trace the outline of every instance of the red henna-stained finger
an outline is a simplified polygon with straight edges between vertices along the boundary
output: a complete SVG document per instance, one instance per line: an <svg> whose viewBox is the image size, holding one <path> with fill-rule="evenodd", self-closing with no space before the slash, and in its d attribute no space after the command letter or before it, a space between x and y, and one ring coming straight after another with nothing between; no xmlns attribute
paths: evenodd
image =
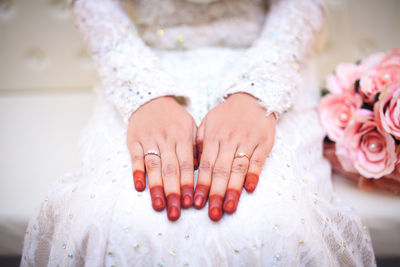
<svg viewBox="0 0 400 267"><path fill-rule="evenodd" d="M198 153L197 146L195 143L193 146L193 156L194 166L194 170L197 170L198 168L199 163L198 158Z"/></svg>
<svg viewBox="0 0 400 267"><path fill-rule="evenodd" d="M135 170L134 172L133 170L133 177L135 189L140 192L144 191L146 187L145 175L144 171L139 170Z"/></svg>
<svg viewBox="0 0 400 267"><path fill-rule="evenodd" d="M219 195L210 195L209 200L209 211L208 211L210 219L214 221L218 221L222 218L223 214L222 206L223 204L223 197Z"/></svg>
<svg viewBox="0 0 400 267"><path fill-rule="evenodd" d="M182 186L181 187L182 202L182 206L183 208L187 208L191 207L193 203L193 199L194 191L193 185L184 185Z"/></svg>
<svg viewBox="0 0 400 267"><path fill-rule="evenodd" d="M204 207L206 203L206 199L207 200L210 187L206 185L201 184L197 184L194 197L194 206L196 209L200 209Z"/></svg>
<svg viewBox="0 0 400 267"><path fill-rule="evenodd" d="M198 140L197 143L197 149L199 153L202 153L203 151L203 140Z"/></svg>
<svg viewBox="0 0 400 267"><path fill-rule="evenodd" d="M167 215L169 220L171 221L175 221L180 218L181 212L181 203L180 199L181 199L180 195L175 193L172 193L167 196Z"/></svg>
<svg viewBox="0 0 400 267"><path fill-rule="evenodd" d="M201 158L201 156L203 152L203 140L199 140L197 143L197 150L196 148L197 152L197 160L198 164L200 164Z"/></svg>
<svg viewBox="0 0 400 267"><path fill-rule="evenodd" d="M152 187L150 187L150 193L152 200L152 205L154 210L158 211L162 211L165 207L165 200L163 187L159 185Z"/></svg>
<svg viewBox="0 0 400 267"><path fill-rule="evenodd" d="M225 196L224 202L223 209L226 213L231 214L235 212L237 208L238 203L240 198L241 192L235 189L227 189Z"/></svg>
<svg viewBox="0 0 400 267"><path fill-rule="evenodd" d="M198 152L198 157L197 155L198 159L198 163L200 164L202 155L202 152Z"/></svg>
<svg viewBox="0 0 400 267"><path fill-rule="evenodd" d="M245 187L246 191L250 193L254 191L258 183L259 179L258 175L253 173L247 173L245 183Z"/></svg>

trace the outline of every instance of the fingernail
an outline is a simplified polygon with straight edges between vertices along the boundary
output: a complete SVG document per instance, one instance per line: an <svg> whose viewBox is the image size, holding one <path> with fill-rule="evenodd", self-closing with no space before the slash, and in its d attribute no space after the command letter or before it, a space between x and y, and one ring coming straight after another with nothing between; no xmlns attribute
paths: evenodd
<svg viewBox="0 0 400 267"><path fill-rule="evenodd" d="M156 211L160 211L164 209L164 202L161 198L157 197L158 198L155 198L154 202L153 207Z"/></svg>
<svg viewBox="0 0 400 267"><path fill-rule="evenodd" d="M192 205L192 201L191 197L186 195L186 196L183 197L182 203L182 207L184 208L188 208Z"/></svg>
<svg viewBox="0 0 400 267"><path fill-rule="evenodd" d="M215 208L211 208L209 212L209 217L214 221L219 221L222 217L222 212L220 208L214 207Z"/></svg>
<svg viewBox="0 0 400 267"><path fill-rule="evenodd" d="M209 191L209 186L198 184L196 187L195 195L195 199L194 204L195 208L200 209L204 207L206 201L205 200L207 199Z"/></svg>
<svg viewBox="0 0 400 267"><path fill-rule="evenodd" d="M223 208L226 213L231 214L235 212L237 208L237 206L240 196L240 192L239 192L236 190L232 189L228 189L225 195L225 199Z"/></svg>
<svg viewBox="0 0 400 267"><path fill-rule="evenodd" d="M215 221L219 221L222 217L223 213L222 209L223 197L218 195L211 195L209 199L209 216L211 220Z"/></svg>
<svg viewBox="0 0 400 267"><path fill-rule="evenodd" d="M168 212L168 219L171 221L175 221L179 219L180 215L180 211L175 207L171 207Z"/></svg>
<svg viewBox="0 0 400 267"><path fill-rule="evenodd" d="M182 207L184 208L188 208L193 205L192 204L193 195L194 191L193 186L189 185L185 185L181 187L182 201Z"/></svg>
<svg viewBox="0 0 400 267"><path fill-rule="evenodd" d="M165 203L164 192L162 186L155 186L151 188L150 187L150 192L152 200L152 205L154 210L158 211L162 211L165 207Z"/></svg>
<svg viewBox="0 0 400 267"><path fill-rule="evenodd" d="M246 176L246 180L245 187L246 191L250 193L254 191L257 185L259 179L257 175L252 173L248 173Z"/></svg>
<svg viewBox="0 0 400 267"><path fill-rule="evenodd" d="M135 189L140 192L144 191L145 189L145 173L143 171L137 170L133 172L133 174Z"/></svg>
<svg viewBox="0 0 400 267"><path fill-rule="evenodd" d="M171 221L175 221L179 218L181 213L180 206L180 197L178 194L174 193L167 195L167 215L169 220Z"/></svg>
<svg viewBox="0 0 400 267"><path fill-rule="evenodd" d="M235 206L235 202L232 200L230 200L224 203L224 211L228 213L233 213L234 211Z"/></svg>
<svg viewBox="0 0 400 267"><path fill-rule="evenodd" d="M135 182L135 189L140 192L144 191L145 188L144 187L143 183L139 180Z"/></svg>
<svg viewBox="0 0 400 267"><path fill-rule="evenodd" d="M202 208L203 204L203 197L199 195L200 196L196 196L194 202L195 209L196 208Z"/></svg>

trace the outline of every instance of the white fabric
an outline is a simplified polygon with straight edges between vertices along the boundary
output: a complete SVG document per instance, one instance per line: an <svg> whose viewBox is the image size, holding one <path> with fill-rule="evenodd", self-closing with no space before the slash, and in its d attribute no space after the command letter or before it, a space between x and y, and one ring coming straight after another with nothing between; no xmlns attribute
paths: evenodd
<svg viewBox="0 0 400 267"><path fill-rule="evenodd" d="M400 198L396 195L388 194L384 192L375 191L363 191L359 189L353 181L338 174L334 173L332 177L332 181L334 190L343 200L350 204L360 216L362 216L364 223L368 226L373 242L374 251L377 257L385 257L400 258Z"/></svg>
<svg viewBox="0 0 400 267"><path fill-rule="evenodd" d="M104 81L108 81L98 90L99 102L93 118L84 130L80 143L82 168L75 173L66 175L57 182L31 220L27 229L21 266L34 266L51 265L126 266L130 265L149 266L159 265L172 266L188 264L192 266L268 266L275 265L290 266L294 265L327 266L374 266L374 256L368 231L351 208L343 203L332 193L329 164L322 157L322 140L324 133L319 125L315 107L318 101L314 83L304 83L295 101L287 95L287 88L273 87L274 94L282 93L279 102L271 102L269 111L280 113L290 107L287 103L293 103L293 109L280 118L277 129L275 145L266 163L257 188L253 194L243 193L236 213L216 223L209 220L206 208L200 211L192 209L184 210L180 219L174 223L167 221L165 212L158 213L152 210L149 192L137 193L133 189L129 155L126 146L126 118L133 109L125 107L129 86L114 86L115 82L125 81L126 76L113 76L113 57L108 57L109 49L104 58L95 54ZM188 108L198 123L213 103L216 90L224 77L231 77L232 68L243 67L243 51L227 48L208 47L179 51L158 51L157 69L163 67L164 74L184 90L191 102ZM280 18L275 20L284 26L280 29L288 29L287 23L297 23L292 27L305 30L305 43L310 43L315 32L309 26L318 27L322 18L318 7L309 2L311 9L296 9L299 20L291 13L287 20ZM127 70L141 73L148 60L132 63L121 54L116 54L118 67L125 75L124 63L130 66ZM112 8L115 2L110 0L92 6L89 0L86 7L105 11L105 7ZM301 51L301 60L307 50L299 40L295 46L291 42L287 48L291 51ZM290 12L297 1L288 1L287 5L279 4L269 18L286 6ZM272 50L271 54L264 51L260 58L274 56L277 50ZM93 46L104 43L93 39L88 42ZM128 102L137 107L145 99ZM310 68L303 76L311 75L315 72ZM145 86L154 80L145 80ZM145 52L151 50L142 46ZM280 75L277 71L270 74Z"/></svg>

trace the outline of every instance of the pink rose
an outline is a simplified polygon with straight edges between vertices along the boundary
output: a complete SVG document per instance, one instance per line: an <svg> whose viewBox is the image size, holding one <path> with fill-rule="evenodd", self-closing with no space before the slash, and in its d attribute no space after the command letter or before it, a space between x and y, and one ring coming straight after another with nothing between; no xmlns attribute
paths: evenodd
<svg viewBox="0 0 400 267"><path fill-rule="evenodd" d="M385 53L381 52L373 54L362 60L359 66L361 72L363 73L369 70L377 67L381 62L385 56Z"/></svg>
<svg viewBox="0 0 400 267"><path fill-rule="evenodd" d="M342 93L346 92L351 93L355 93L355 83L360 77L362 73L360 69L356 64L350 63L342 63L337 66L335 73L328 76L326 82L326 86L330 93Z"/></svg>
<svg viewBox="0 0 400 267"><path fill-rule="evenodd" d="M356 171L366 178L379 178L385 175L392 173L397 162L395 142L391 135L381 130L377 123L374 120L374 116L372 111L364 109L359 109L354 118L348 125L341 139L336 144L336 154L343 168L347 171Z"/></svg>
<svg viewBox="0 0 400 267"><path fill-rule="evenodd" d="M336 93L351 92L351 93L355 92L355 82L361 78L362 74L371 69L374 68L381 62L385 55L384 53L375 53L366 58L358 65L351 63L343 63L339 64L336 68L335 74L328 75L326 82L326 86L330 93Z"/></svg>
<svg viewBox="0 0 400 267"><path fill-rule="evenodd" d="M397 150L396 148L397 154L396 152L397 156L397 160L398 159L396 167L396 171L399 178L399 182L400 180L400 145L397 145Z"/></svg>
<svg viewBox="0 0 400 267"><path fill-rule="evenodd" d="M369 103L374 103L375 95L383 91L384 87L391 83L400 82L400 50L393 49L387 54L377 66L367 71L361 76L360 83L360 90L363 94L365 98L364 100Z"/></svg>
<svg viewBox="0 0 400 267"><path fill-rule="evenodd" d="M387 132L391 134L398 140L400 140L400 82L395 84L387 86L381 94L378 102L374 106L374 111L377 119L383 129Z"/></svg>
<svg viewBox="0 0 400 267"><path fill-rule="evenodd" d="M362 74L360 67L358 65L351 63L340 63L336 68L336 75L338 79L339 83L343 88L345 91L349 91L353 92L355 88L355 82L360 79L360 78Z"/></svg>
<svg viewBox="0 0 400 267"><path fill-rule="evenodd" d="M396 171L398 176L399 175L400 177L400 161L396 166Z"/></svg>
<svg viewBox="0 0 400 267"><path fill-rule="evenodd" d="M362 102L361 97L357 94L344 93L342 94L329 94L324 97L321 101L319 107L319 112L320 120L321 124L327 132L327 134L332 141L338 141L341 137L350 120L355 112L362 106Z"/></svg>
<svg viewBox="0 0 400 267"><path fill-rule="evenodd" d="M380 65L384 67L387 66L391 66L395 65L399 66L400 64L400 50L395 48L388 52L387 54L382 60L380 64Z"/></svg>
<svg viewBox="0 0 400 267"><path fill-rule="evenodd" d="M326 87L330 93L337 94L344 93L345 91L341 84L340 83L336 75L332 74L330 74L326 79Z"/></svg>

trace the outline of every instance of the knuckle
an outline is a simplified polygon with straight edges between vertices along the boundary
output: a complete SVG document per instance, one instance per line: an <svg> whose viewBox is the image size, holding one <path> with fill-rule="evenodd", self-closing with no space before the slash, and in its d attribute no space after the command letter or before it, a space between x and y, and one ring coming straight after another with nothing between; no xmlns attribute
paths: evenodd
<svg viewBox="0 0 400 267"><path fill-rule="evenodd" d="M228 179L230 175L230 171L227 168L219 166L216 166L213 170L213 177L225 178Z"/></svg>
<svg viewBox="0 0 400 267"><path fill-rule="evenodd" d="M138 162L143 160L143 156L141 155L136 154L132 154L131 157L131 161L134 162Z"/></svg>
<svg viewBox="0 0 400 267"><path fill-rule="evenodd" d="M235 163L232 167L232 173L245 174L247 171L247 166L248 168L247 164L241 163Z"/></svg>
<svg viewBox="0 0 400 267"><path fill-rule="evenodd" d="M161 165L161 163L159 159L155 158L149 158L145 160L146 164L146 167L150 172L155 170L160 169Z"/></svg>
<svg viewBox="0 0 400 267"><path fill-rule="evenodd" d="M253 158L250 160L250 164L258 168L262 168L264 164L264 160L260 158Z"/></svg>
<svg viewBox="0 0 400 267"><path fill-rule="evenodd" d="M177 139L181 141L183 140L185 141L192 138L192 137L189 133L189 131L183 128L179 128L173 131Z"/></svg>
<svg viewBox="0 0 400 267"><path fill-rule="evenodd" d="M210 161L204 160L203 159L200 163L199 167L199 171L208 173L211 172L212 165L211 165Z"/></svg>
<svg viewBox="0 0 400 267"><path fill-rule="evenodd" d="M207 132L204 138L204 140L207 140L207 142L212 143L216 143L218 140L219 134L216 132L209 132L208 134Z"/></svg>
<svg viewBox="0 0 400 267"><path fill-rule="evenodd" d="M227 136L226 140L229 142L231 142L236 138L237 134L236 132L232 131L228 133Z"/></svg>
<svg viewBox="0 0 400 267"><path fill-rule="evenodd" d="M168 131L164 128L162 128L159 133L161 140L165 140L163 141L167 140L169 135L168 136Z"/></svg>
<svg viewBox="0 0 400 267"><path fill-rule="evenodd" d="M193 164L191 164L191 163L187 161L183 161L180 165L180 168L181 172L189 172L193 170Z"/></svg>
<svg viewBox="0 0 400 267"><path fill-rule="evenodd" d="M169 163L163 168L163 176L166 177L177 176L178 174L178 169L175 164Z"/></svg>

